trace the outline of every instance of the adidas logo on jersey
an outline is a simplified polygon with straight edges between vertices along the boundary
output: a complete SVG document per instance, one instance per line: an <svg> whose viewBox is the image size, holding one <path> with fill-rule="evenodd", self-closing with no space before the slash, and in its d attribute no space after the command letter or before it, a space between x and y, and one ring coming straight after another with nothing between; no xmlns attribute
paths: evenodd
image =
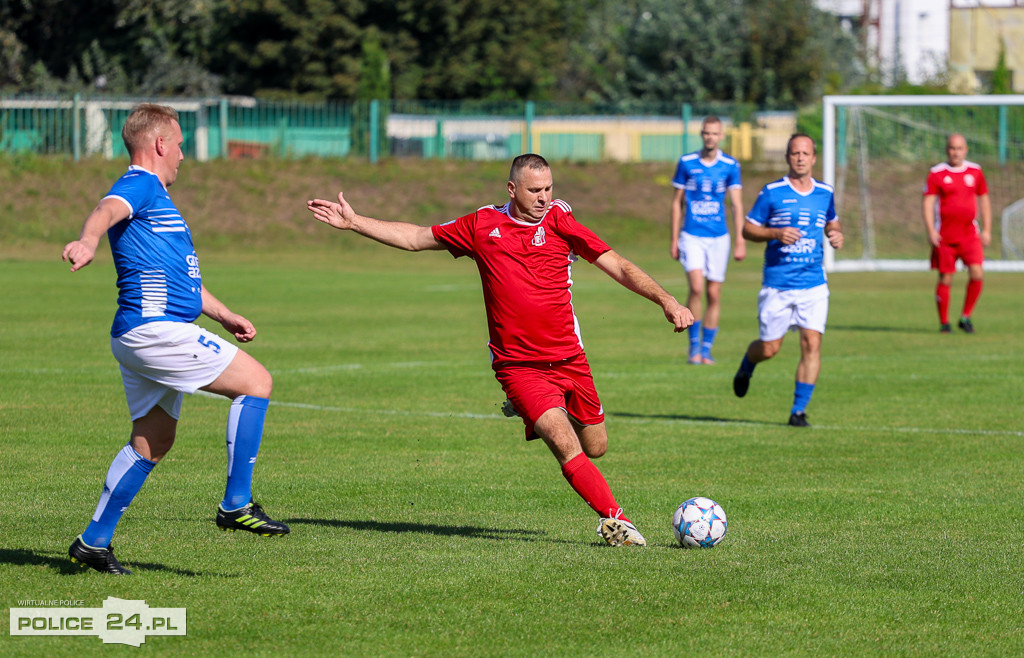
<svg viewBox="0 0 1024 658"><path fill-rule="evenodd" d="M500 238L502 237L498 228L496 227L489 233L489 237Z"/></svg>

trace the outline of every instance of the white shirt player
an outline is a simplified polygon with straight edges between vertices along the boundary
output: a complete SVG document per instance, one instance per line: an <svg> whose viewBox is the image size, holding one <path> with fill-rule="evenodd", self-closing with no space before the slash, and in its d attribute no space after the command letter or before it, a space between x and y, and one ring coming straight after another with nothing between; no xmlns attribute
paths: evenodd
<svg viewBox="0 0 1024 658"><path fill-rule="evenodd" d="M156 174L133 164L113 186L105 198L115 198L123 202L130 211L129 217L109 228L108 237L118 278L118 308L111 331L112 336L117 337L145 323L156 321L193 322L202 312L202 283L199 265L189 228Z"/></svg>

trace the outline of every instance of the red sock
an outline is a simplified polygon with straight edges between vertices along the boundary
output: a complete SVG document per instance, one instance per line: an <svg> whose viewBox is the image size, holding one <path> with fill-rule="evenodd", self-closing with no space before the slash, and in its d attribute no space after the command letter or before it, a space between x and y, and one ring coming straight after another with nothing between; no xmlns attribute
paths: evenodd
<svg viewBox="0 0 1024 658"><path fill-rule="evenodd" d="M940 283L936 288L936 299L939 317L941 324L949 324L949 318L948 313L950 297L950 285L944 285Z"/></svg>
<svg viewBox="0 0 1024 658"><path fill-rule="evenodd" d="M584 501L602 517L612 517L621 509L615 500L605 479L598 469L585 454L581 453L562 466L562 474ZM625 521L630 520L620 514L619 518Z"/></svg>
<svg viewBox="0 0 1024 658"><path fill-rule="evenodd" d="M970 279L967 285L966 294L962 312L962 317L970 317L974 307L982 291L983 285L983 279Z"/></svg>

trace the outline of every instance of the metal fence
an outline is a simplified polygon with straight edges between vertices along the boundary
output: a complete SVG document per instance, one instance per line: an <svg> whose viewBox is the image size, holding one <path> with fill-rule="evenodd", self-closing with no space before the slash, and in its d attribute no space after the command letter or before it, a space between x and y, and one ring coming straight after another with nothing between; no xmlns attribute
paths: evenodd
<svg viewBox="0 0 1024 658"><path fill-rule="evenodd" d="M372 101L337 103L266 102L244 97L142 99L74 96L70 97L0 97L0 152L25 152L82 157L118 158L127 155L119 133L129 112L139 102L150 99L178 109L187 156L203 161L221 158L300 157L365 158L374 163L381 157L410 157L435 159L504 160L524 152L537 152L552 160L642 162L671 160L700 147L700 122L707 113L722 117L726 130L723 148L744 161L781 160L787 138L796 129L796 111L760 111L745 105L646 104L620 108L581 103Z"/></svg>

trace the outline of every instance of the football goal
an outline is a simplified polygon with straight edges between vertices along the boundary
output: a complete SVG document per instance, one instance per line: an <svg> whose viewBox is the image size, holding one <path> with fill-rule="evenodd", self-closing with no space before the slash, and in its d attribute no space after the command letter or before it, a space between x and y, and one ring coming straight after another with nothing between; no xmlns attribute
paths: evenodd
<svg viewBox="0 0 1024 658"><path fill-rule="evenodd" d="M1024 271L1024 95L962 96L927 95L923 96L826 96L823 100L823 180L835 187L836 211L843 224L846 242L841 252L826 248L826 268L830 271L927 270L929 249L922 218L922 188L931 166L946 160L945 143L950 133L963 133L968 143L968 160L981 165L988 183L993 219L993 239L986 251L986 269L993 271Z"/></svg>

